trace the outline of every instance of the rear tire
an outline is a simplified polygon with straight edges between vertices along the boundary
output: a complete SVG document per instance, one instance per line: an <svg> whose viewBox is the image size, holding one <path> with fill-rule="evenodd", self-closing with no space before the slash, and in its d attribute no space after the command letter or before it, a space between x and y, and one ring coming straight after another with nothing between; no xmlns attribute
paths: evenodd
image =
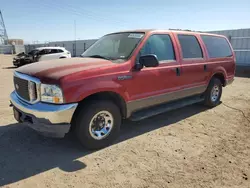
<svg viewBox="0 0 250 188"><path fill-rule="evenodd" d="M75 129L74 130L77 137L83 146L89 149L98 149L103 148L111 144L116 139L119 134L121 122L121 114L119 108L113 103L109 101L93 101L88 104L82 107L77 114L76 118L74 122Z"/></svg>
<svg viewBox="0 0 250 188"><path fill-rule="evenodd" d="M222 93L222 85L221 81L217 78L212 78L205 93L205 98L204 103L206 106L213 107L218 106L216 105L220 104L220 101Z"/></svg>

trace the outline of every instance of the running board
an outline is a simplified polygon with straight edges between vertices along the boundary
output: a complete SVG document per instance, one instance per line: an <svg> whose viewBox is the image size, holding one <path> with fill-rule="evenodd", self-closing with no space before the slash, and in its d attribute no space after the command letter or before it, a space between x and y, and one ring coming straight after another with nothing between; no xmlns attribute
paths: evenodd
<svg viewBox="0 0 250 188"><path fill-rule="evenodd" d="M204 101L204 98L200 96L196 96L194 97L190 97L186 98L176 101L163 104L159 105L149 108L145 109L135 112L131 115L130 120L134 121L138 121L144 119L157 115L170 111L176 109L180 108L197 103Z"/></svg>

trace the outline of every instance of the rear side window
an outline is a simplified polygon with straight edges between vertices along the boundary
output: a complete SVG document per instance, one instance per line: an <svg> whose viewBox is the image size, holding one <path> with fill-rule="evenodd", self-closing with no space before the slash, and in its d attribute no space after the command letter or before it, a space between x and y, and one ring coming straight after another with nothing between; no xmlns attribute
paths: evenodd
<svg viewBox="0 0 250 188"><path fill-rule="evenodd" d="M196 37L192 35L178 35L178 38L181 46L183 57L184 58L202 58L203 56L202 50L198 41Z"/></svg>
<svg viewBox="0 0 250 188"><path fill-rule="evenodd" d="M152 54L156 55L159 61L170 60L175 60L175 55L172 42L170 36L166 34L162 34L158 35L156 34L151 36L150 36L143 47L140 52L140 56L151 54Z"/></svg>
<svg viewBox="0 0 250 188"><path fill-rule="evenodd" d="M232 56L232 52L230 47L226 39L225 38L213 36L201 35L201 37L207 49L209 57L211 58L215 58L228 57Z"/></svg>
<svg viewBox="0 0 250 188"><path fill-rule="evenodd" d="M53 54L54 53L58 53L58 50L56 49L51 49L50 53Z"/></svg>

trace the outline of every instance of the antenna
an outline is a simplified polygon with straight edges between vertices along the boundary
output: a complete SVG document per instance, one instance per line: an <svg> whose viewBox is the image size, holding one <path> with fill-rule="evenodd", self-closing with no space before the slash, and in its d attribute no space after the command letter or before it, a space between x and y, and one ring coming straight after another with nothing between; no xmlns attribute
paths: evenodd
<svg viewBox="0 0 250 188"><path fill-rule="evenodd" d="M1 10L0 11L0 43L5 44L9 43L8 42L8 37L6 29L4 22L4 21Z"/></svg>

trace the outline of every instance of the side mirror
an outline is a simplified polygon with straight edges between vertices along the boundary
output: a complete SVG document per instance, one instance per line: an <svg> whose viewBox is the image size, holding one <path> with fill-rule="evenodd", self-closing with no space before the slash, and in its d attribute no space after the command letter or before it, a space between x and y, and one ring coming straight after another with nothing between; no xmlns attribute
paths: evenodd
<svg viewBox="0 0 250 188"><path fill-rule="evenodd" d="M146 67L156 67L160 64L159 63L157 56L152 54L148 54L150 55L145 55L140 57L139 62L140 64L145 66Z"/></svg>

